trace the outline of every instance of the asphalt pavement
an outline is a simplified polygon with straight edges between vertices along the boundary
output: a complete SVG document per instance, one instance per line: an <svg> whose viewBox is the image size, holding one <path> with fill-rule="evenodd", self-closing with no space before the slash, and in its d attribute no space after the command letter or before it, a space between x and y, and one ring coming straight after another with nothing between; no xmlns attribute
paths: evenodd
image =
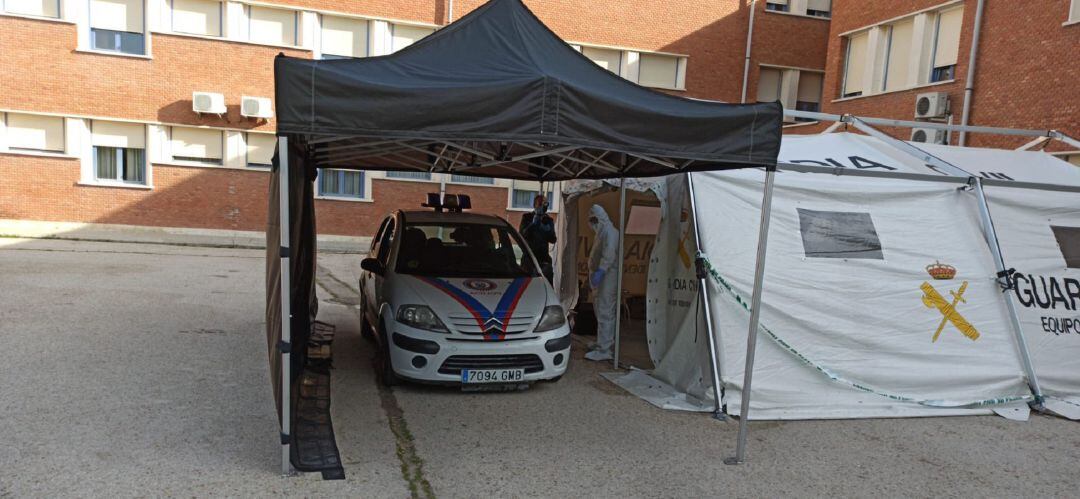
<svg viewBox="0 0 1080 499"><path fill-rule="evenodd" d="M263 496L345 497L620 496L649 497L698 496L1075 496L1080 482L1075 471L1080 459L1079 423L1035 414L1025 423L992 416L874 420L752 422L748 463L736 467L721 464L733 451L737 424L694 413L662 411L622 391L599 376L612 366L583 361L579 342L563 380L512 393L463 393L454 389L404 385L387 391L376 384L371 362L373 347L359 337L354 298L360 256L336 253L319 257L320 319L336 324L332 412L347 479L325 482L316 474L282 478L264 332L264 262L262 250L0 238L0 429L0 497Z"/></svg>

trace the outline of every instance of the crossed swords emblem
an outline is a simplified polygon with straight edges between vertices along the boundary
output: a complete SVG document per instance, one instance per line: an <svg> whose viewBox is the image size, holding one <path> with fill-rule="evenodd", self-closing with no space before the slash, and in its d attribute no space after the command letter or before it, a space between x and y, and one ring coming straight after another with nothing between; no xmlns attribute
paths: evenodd
<svg viewBox="0 0 1080 499"><path fill-rule="evenodd" d="M929 283L925 281L920 287L923 292L922 301L927 308L935 308L942 314L942 318L932 338L932 342L936 342L947 323L951 323L965 336L974 341L978 339L980 334L971 323L966 320L955 308L959 302L967 303L963 296L969 283L965 280L957 291L948 291L953 298L951 303Z"/></svg>

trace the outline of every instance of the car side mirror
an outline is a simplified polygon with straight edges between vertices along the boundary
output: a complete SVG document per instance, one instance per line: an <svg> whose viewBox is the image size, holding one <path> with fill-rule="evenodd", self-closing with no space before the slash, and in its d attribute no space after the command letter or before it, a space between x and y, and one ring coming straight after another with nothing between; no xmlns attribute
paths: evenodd
<svg viewBox="0 0 1080 499"><path fill-rule="evenodd" d="M374 258L366 258L361 261L361 268L365 270L381 276L385 273L385 269L382 263L378 259Z"/></svg>

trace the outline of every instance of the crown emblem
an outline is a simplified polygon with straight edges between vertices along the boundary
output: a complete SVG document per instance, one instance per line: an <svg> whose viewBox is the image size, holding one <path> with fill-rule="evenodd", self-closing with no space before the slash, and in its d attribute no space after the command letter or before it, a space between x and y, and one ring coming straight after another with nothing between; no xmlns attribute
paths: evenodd
<svg viewBox="0 0 1080 499"><path fill-rule="evenodd" d="M950 280L954 278L957 272L955 267L935 261L936 263L926 266L926 270L931 277L936 280Z"/></svg>

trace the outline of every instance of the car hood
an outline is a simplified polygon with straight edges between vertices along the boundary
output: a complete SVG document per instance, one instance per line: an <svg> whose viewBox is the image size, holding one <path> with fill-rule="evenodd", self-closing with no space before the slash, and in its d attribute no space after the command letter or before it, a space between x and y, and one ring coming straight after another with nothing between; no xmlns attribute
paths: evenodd
<svg viewBox="0 0 1080 499"><path fill-rule="evenodd" d="M547 287L543 277L526 277L510 279L468 278L410 276L406 280L416 295L427 305L454 331L465 334L511 334L532 331L548 300Z"/></svg>

